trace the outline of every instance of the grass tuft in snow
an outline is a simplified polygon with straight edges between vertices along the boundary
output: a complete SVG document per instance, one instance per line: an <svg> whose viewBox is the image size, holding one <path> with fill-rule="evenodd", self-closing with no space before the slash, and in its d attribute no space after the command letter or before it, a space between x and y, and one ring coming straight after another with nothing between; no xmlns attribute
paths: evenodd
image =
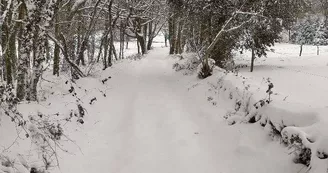
<svg viewBox="0 0 328 173"><path fill-rule="evenodd" d="M291 151L293 152L289 153L294 155L294 160L293 158L294 163L299 163L304 165L309 166L311 162L311 158L312 154L311 149L308 148L304 146L301 138L297 135L290 135L292 136L288 139L289 140L284 142L287 142L289 145L289 149L293 150Z"/></svg>

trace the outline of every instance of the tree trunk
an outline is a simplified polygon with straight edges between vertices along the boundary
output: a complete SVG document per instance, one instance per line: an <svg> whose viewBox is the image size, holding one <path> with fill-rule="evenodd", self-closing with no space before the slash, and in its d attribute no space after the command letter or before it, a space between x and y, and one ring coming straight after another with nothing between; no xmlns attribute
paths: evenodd
<svg viewBox="0 0 328 173"><path fill-rule="evenodd" d="M299 56L302 56L303 46L304 45L300 45L300 51Z"/></svg>
<svg viewBox="0 0 328 173"><path fill-rule="evenodd" d="M208 28L207 26L208 30L208 36L209 34L208 39L208 43L211 43L213 40L213 36L212 32L213 34L212 29L212 11L208 17Z"/></svg>
<svg viewBox="0 0 328 173"><path fill-rule="evenodd" d="M109 59L108 57L108 53L110 57L111 55L111 49L109 47L109 41L110 41L108 37L109 36L105 36L104 41L104 52L103 59L104 65L104 69L107 69L108 68L108 64L107 60Z"/></svg>
<svg viewBox="0 0 328 173"><path fill-rule="evenodd" d="M126 49L129 49L129 42L130 40L128 36L127 35L126 42Z"/></svg>
<svg viewBox="0 0 328 173"><path fill-rule="evenodd" d="M112 0L108 0L109 4L108 5L108 16L107 16L109 20L105 22L105 28L108 30L104 31L101 41L101 44L100 49L98 55L97 61L99 61L102 51L102 49L104 53L103 58L103 65L104 65L103 69L104 69L108 68L108 64L107 60L109 59L108 57L108 53L110 57L111 55L111 51L109 47L110 45L109 34L111 34L112 26L111 21L112 23L112 13L111 15Z"/></svg>
<svg viewBox="0 0 328 173"><path fill-rule="evenodd" d="M254 68L254 62L256 57L255 56L255 51L256 50L252 49L252 53L251 62L250 72L253 72Z"/></svg>
<svg viewBox="0 0 328 173"><path fill-rule="evenodd" d="M108 58L107 58L108 60L107 65L108 67L112 66L113 47L112 44L114 43L113 28L113 23L112 8L113 0L110 0L109 2L108 9L108 13L109 25L109 29L110 33L109 31L110 36L108 44L109 48L108 54ZM107 51L106 49L105 51Z"/></svg>
<svg viewBox="0 0 328 173"><path fill-rule="evenodd" d="M77 66L74 62L75 62L75 54L76 44L74 40L70 38L68 38L68 41L60 32L60 36L62 41L65 46L64 45L65 53L62 49L62 53L64 54L63 64L60 69L60 71L67 72L73 68L70 68L71 64L69 61L70 61L76 65Z"/></svg>
<svg viewBox="0 0 328 173"><path fill-rule="evenodd" d="M59 45L55 44L54 51L54 55L53 59L54 57L53 68L53 75L55 75L59 76L59 72L60 66L59 68L60 58L60 49ZM59 38L59 34L60 30L58 22L59 22L59 18L58 9L56 6L55 10L55 14L54 12L55 18L55 38L57 39Z"/></svg>
<svg viewBox="0 0 328 173"><path fill-rule="evenodd" d="M25 31L25 24L20 23L19 26L18 40L19 42L19 56L18 60L17 77L17 82L16 95L19 100L24 100L26 95L26 77L28 72L29 62L30 51L29 49L30 39L31 39L29 34L30 33ZM26 12L25 13L25 9L22 4L19 8L19 20L24 20Z"/></svg>
<svg viewBox="0 0 328 173"><path fill-rule="evenodd" d="M113 52L113 45L112 47L113 43L113 39L114 39L112 30L109 32L111 32L110 35L109 45L108 58L108 65L109 67L112 66L112 62Z"/></svg>
<svg viewBox="0 0 328 173"><path fill-rule="evenodd" d="M9 45L5 45L7 46L2 48L6 49L5 50L4 58L5 62L5 79L7 82L7 84L12 84L13 82L13 60L16 59L16 42L15 44L16 38L16 34L14 30L14 32L10 32L8 29L8 32L5 31L7 35L7 39L4 39L5 43Z"/></svg>
<svg viewBox="0 0 328 173"><path fill-rule="evenodd" d="M45 39L45 49L46 57L46 61L48 64L50 60L51 62L51 53L50 55L51 49L49 44L49 40L47 39Z"/></svg>
<svg viewBox="0 0 328 173"><path fill-rule="evenodd" d="M16 42L15 44L16 38L16 34L17 26L16 24L14 29L11 29L10 26L11 25L13 21L12 20L13 13L11 9L13 8L13 7L12 3L11 6L8 11L3 23L2 26L0 26L2 30L1 35L2 40L1 40L3 55L3 61L4 65L3 74L4 80L6 80L8 85L13 83L13 74L14 64L16 57ZM6 1L3 1L4 8L6 8L8 4L7 3Z"/></svg>
<svg viewBox="0 0 328 173"><path fill-rule="evenodd" d="M141 52L143 55L147 53L146 46L146 40L145 36L146 26L142 27L141 23L142 23L141 19L139 16L136 20L136 26L137 24L136 33L137 40L139 43L139 47L140 45Z"/></svg>
<svg viewBox="0 0 328 173"><path fill-rule="evenodd" d="M164 35L165 47L168 47L167 41L168 39L167 40L167 35L166 34Z"/></svg>
<svg viewBox="0 0 328 173"><path fill-rule="evenodd" d="M143 28L143 32L141 33L143 33L143 37L145 46L145 50L147 50L147 37L148 33L147 35L148 31L148 27L149 23L147 24L142 25L144 26L140 26Z"/></svg>
<svg viewBox="0 0 328 173"><path fill-rule="evenodd" d="M85 63L84 53L87 48L88 43L90 36L92 33L93 28L95 27L96 22L95 18L96 20L98 5L100 4L101 0L97 0L94 7L93 8L92 16L88 25L86 32L82 38L81 45L79 49L77 62L81 61L81 62L83 66L87 65Z"/></svg>
<svg viewBox="0 0 328 173"><path fill-rule="evenodd" d="M79 54L78 53L77 62L78 66L80 61L83 66L84 66L86 65L85 60L85 58L84 53L87 47L87 40L83 40L81 44L81 50Z"/></svg>
<svg viewBox="0 0 328 173"><path fill-rule="evenodd" d="M183 46L182 41L182 31L183 27L184 23L183 25L184 22L181 20L179 23L177 35L176 44L176 54L181 54L183 51L182 44Z"/></svg>
<svg viewBox="0 0 328 173"><path fill-rule="evenodd" d="M100 61L100 57L102 53L103 49L103 44L104 40L102 38L101 43L101 45L100 45L98 53L96 62L98 63Z"/></svg>
<svg viewBox="0 0 328 173"><path fill-rule="evenodd" d="M175 16L171 16L169 19L169 37L170 49L169 54L174 54L175 50L176 36L176 21Z"/></svg>
<svg viewBox="0 0 328 173"><path fill-rule="evenodd" d="M91 36L91 43L88 49L89 55L88 54L88 59L89 63L93 63L94 62L95 54L95 48L96 50L95 46L96 42L95 38L95 34L93 33Z"/></svg>
<svg viewBox="0 0 328 173"><path fill-rule="evenodd" d="M82 37L84 36L80 35L83 33L82 28L82 22L78 22L77 27L77 33L76 38L77 36L76 43L76 53L73 54L77 55L75 63L76 63L79 67L80 63L84 57L83 56L85 55L80 56L79 53L81 51L82 47ZM79 20L82 20L82 17L79 17Z"/></svg>
<svg viewBox="0 0 328 173"><path fill-rule="evenodd" d="M113 37L113 34L111 30L110 36L109 45L108 58L107 56L108 62L107 66L110 67L112 64L113 49L112 45L113 39L112 41Z"/></svg>
<svg viewBox="0 0 328 173"><path fill-rule="evenodd" d="M139 47L140 45L141 52L143 55L146 54L146 45L144 36L144 32L143 34L142 31L144 28L142 28L141 23L141 21L142 23L141 18L137 18L136 20L137 26L137 30L136 28L137 34L136 33L137 39L138 43L139 41Z"/></svg>
<svg viewBox="0 0 328 173"><path fill-rule="evenodd" d="M44 30L40 30L37 26L34 26L33 30L35 30L34 34L37 34L33 37L35 38L33 44L33 65L31 79L29 79L28 87L27 88L28 90L26 99L32 101L36 101L38 100L37 95L37 86L42 73L42 64L46 58L44 53L46 49L46 37L45 32ZM36 18L41 17L36 15ZM36 19L31 19L34 20Z"/></svg>
<svg viewBox="0 0 328 173"><path fill-rule="evenodd" d="M61 49L61 50L63 54L64 59L64 63L68 64L67 65L67 68L71 67L72 75L73 79L79 79L79 77L85 77L84 73L83 73L77 65L72 61L71 57L74 56L74 52L72 56L72 51L70 51L75 49L73 49L68 47L68 45L71 46L73 45L69 45L70 43L71 42L67 42L65 36L62 34L60 34L60 38L62 41L62 45L63 49ZM65 69L65 70L67 69L63 68L61 69ZM57 43L55 44L60 44L58 43ZM73 46L74 48L74 45Z"/></svg>
<svg viewBox="0 0 328 173"><path fill-rule="evenodd" d="M320 53L320 50L318 45L317 47L317 55L321 54Z"/></svg>
<svg viewBox="0 0 328 173"><path fill-rule="evenodd" d="M168 53L173 54L178 52L180 51L175 49L177 49L177 33L178 27L177 29L178 24L179 23L177 23L180 18L182 14L181 12L183 4L183 1L181 0L168 0L169 10L168 26L169 34L170 52Z"/></svg>
<svg viewBox="0 0 328 173"><path fill-rule="evenodd" d="M147 46L147 50L151 50L153 41L153 38L149 38L151 39L148 39Z"/></svg>
<svg viewBox="0 0 328 173"><path fill-rule="evenodd" d="M124 27L122 30L122 41L121 42L122 46L121 44L122 54L122 59L124 59L124 50L125 36L124 32L125 28L125 24Z"/></svg>
<svg viewBox="0 0 328 173"><path fill-rule="evenodd" d="M137 44L138 54L140 54L140 45L138 40L137 39Z"/></svg>
<svg viewBox="0 0 328 173"><path fill-rule="evenodd" d="M149 22L148 31L148 39L147 46L147 50L151 50L153 40L154 34L153 32L156 32L154 31L153 30L153 22L151 21Z"/></svg>
<svg viewBox="0 0 328 173"><path fill-rule="evenodd" d="M206 40L205 41L206 37L205 30L207 29L205 24L202 22L200 22L199 26L200 30L199 37L199 44L202 45L203 45L203 44Z"/></svg>
<svg viewBox="0 0 328 173"><path fill-rule="evenodd" d="M2 67L2 71L3 79L5 82L7 79L7 74L6 70L7 66L7 62L6 62L8 58L6 57L8 57L6 51L7 53L6 49L7 51L8 35L9 33L8 28L6 23L5 21L1 27L1 40L2 54L3 52L1 62Z"/></svg>
<svg viewBox="0 0 328 173"><path fill-rule="evenodd" d="M116 61L118 60L116 49L114 44L113 41L111 45L112 49L113 55L114 56Z"/></svg>
<svg viewBox="0 0 328 173"><path fill-rule="evenodd" d="M8 46L5 57L6 61L6 74L7 84L12 84L13 82L13 60L16 59L16 32L14 31L10 37L8 41L9 41Z"/></svg>
<svg viewBox="0 0 328 173"><path fill-rule="evenodd" d="M109 38L109 34L111 34L111 16L112 16L110 12L111 7L109 4L109 11L108 16L109 20L110 21L106 22L105 26L107 29L108 30L103 33L102 42L101 49L99 53L102 51L102 47L103 47L103 51L104 53L103 58L103 62L104 68L102 69L107 69L108 67L108 63L109 65L108 60L109 60L108 56L111 56L111 49L109 48L110 42ZM99 58L100 54L98 56Z"/></svg>
<svg viewBox="0 0 328 173"><path fill-rule="evenodd" d="M122 20L120 23L120 48L119 55L119 59L123 59L124 57L124 28L125 28Z"/></svg>
<svg viewBox="0 0 328 173"><path fill-rule="evenodd" d="M143 37L137 36L137 40L138 40L141 51L141 52L143 55L146 54L146 46L145 41Z"/></svg>

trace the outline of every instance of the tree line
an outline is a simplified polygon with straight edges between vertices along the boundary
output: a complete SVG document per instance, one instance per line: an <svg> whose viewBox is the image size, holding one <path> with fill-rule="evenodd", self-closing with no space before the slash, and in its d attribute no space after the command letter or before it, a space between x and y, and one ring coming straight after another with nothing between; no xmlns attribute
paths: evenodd
<svg viewBox="0 0 328 173"><path fill-rule="evenodd" d="M241 51L248 50L252 51L251 70L252 71L255 58L265 56L267 49L280 39L280 33L284 30L289 30L291 41L301 45L306 44L325 45L328 37L327 30L327 0L214 0L76 0L0 0L0 52L1 82L15 87L17 97L21 100L37 101L37 86L44 71L50 66L54 74L58 76L62 73L70 73L73 80L87 76L93 65L101 63L104 70L112 65L112 61L125 58L124 51L128 46L130 40L136 40L139 54L146 54L152 47L153 40L159 32L163 32L165 36L165 41L169 40L170 45L169 54L180 54L184 52L196 52L204 67L201 77L211 76L211 68L208 63L210 58L216 61L216 65L225 68L226 64L233 61L233 52L237 50ZM310 14L321 16L314 28L308 27L314 23L303 19Z"/></svg>
<svg viewBox="0 0 328 173"><path fill-rule="evenodd" d="M233 61L233 54L234 50L242 51L247 50L252 51L251 68L253 72L254 61L256 57L265 56L268 48L281 39L281 32L284 30L294 33L301 33L295 27L304 16L311 15L322 16L323 20L321 24L321 35L317 37L317 44L323 45L324 40L328 39L327 32L322 30L327 29L327 0L316 1L310 0L228 0L230 1L222 0L210 1L198 0L168 0L169 10L169 19L168 23L170 39L170 54L180 53L184 50L197 53L203 64L203 70L200 75L201 78L211 75L211 68L208 64L208 59L214 59L217 65L224 68L227 62ZM311 24L304 24L309 27Z"/></svg>
<svg viewBox="0 0 328 173"><path fill-rule="evenodd" d="M62 72L65 73L69 72L74 80L86 76L88 72L87 68L92 65L98 63L102 63L104 70L112 65L112 60L124 59L124 51L128 46L129 40L135 39L138 44L138 52L143 55L152 48L153 39L162 29L165 24L165 1L159 0L78 0L74 1L70 0L1 0L0 9L0 54L1 80L7 84L15 86L17 97L21 100L25 100L37 101L37 86L44 70L50 65L54 75L58 75ZM121 44L113 44L117 42Z"/></svg>

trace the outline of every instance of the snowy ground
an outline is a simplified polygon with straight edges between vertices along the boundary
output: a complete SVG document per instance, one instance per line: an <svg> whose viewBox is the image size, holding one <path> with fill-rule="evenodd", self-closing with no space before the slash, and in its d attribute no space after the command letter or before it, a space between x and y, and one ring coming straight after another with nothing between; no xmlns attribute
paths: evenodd
<svg viewBox="0 0 328 173"><path fill-rule="evenodd" d="M84 125L69 123L64 128L72 141L63 141L63 146L69 153L58 150L60 165L60 169L53 170L54 172L69 173L111 172L116 173L181 173L185 172L192 173L242 173L285 172L283 173L307 172L305 166L293 163L289 150L278 142L273 140L261 126L239 123L229 127L227 120L222 117L226 115L228 107L222 99L216 84L219 79L215 75L207 80L198 80L195 75L185 75L172 69L172 65L176 62L176 58L168 56L168 48L163 47L163 43L158 43L152 51L140 60L125 60L117 63L112 67L95 75L80 80L74 85L78 96L87 111ZM69 85L64 83L67 77L63 76L59 78L54 77L50 80L55 83L42 81L43 97L50 98L35 106L27 104L22 108L27 115L36 110L44 112L65 114L76 106L75 98L68 93ZM30 147L28 140L22 140L19 144L15 142L16 135L15 126L2 116L2 126L0 132L0 145L5 149L8 145L12 151L22 153L32 165L33 160L29 157L31 150L23 146ZM271 77L275 85L275 89L284 91L285 94L291 94L290 98L297 100L297 92L293 90L287 90L291 79L279 82L278 77L264 75L265 73L274 75L256 66L254 74L247 73L246 69L242 69L241 73L261 82L263 77ZM273 58L270 65L285 65L289 67L293 67L288 59L302 63L313 63L312 69L322 69L324 73L324 56L320 57L322 63L317 63L306 56L300 58L296 57L284 58L285 64ZM310 97L308 104L317 104L316 97ZM278 68L281 71L286 71L291 74L299 73ZM88 103L94 97L98 99L92 104ZM288 44L281 47L289 50ZM12 154L4 150L1 154ZM108 78L107 83L101 80ZM279 52L278 45L275 52ZM269 61L269 57L263 64ZM14 133L8 135L8 131ZM300 75L298 79L303 79ZM231 84L235 84L232 79Z"/></svg>
<svg viewBox="0 0 328 173"><path fill-rule="evenodd" d="M267 58L263 57L256 60L253 74L249 72L249 67L240 69L241 74L259 83L263 83L263 78L271 78L274 85L275 85L274 90L287 97L286 100L289 101L303 103L315 108L318 107L328 107L328 101L328 47L326 46L320 47L320 55L317 57L316 46L304 46L303 55L299 58L299 45L283 44L278 44L273 48L276 52L269 52ZM239 64L250 64L250 52L240 56L236 62Z"/></svg>
<svg viewBox="0 0 328 173"><path fill-rule="evenodd" d="M188 91L188 86L198 82L195 76L183 76L172 69L173 60L167 56L168 48L157 48L141 60L137 61L127 61L117 64L112 68L103 73L100 79L109 76L113 76L107 84L110 89L106 92L108 96L93 105L88 114L88 120L84 127L85 131L82 135L79 131L76 135L76 143L81 147L83 154L76 150L75 155L63 155L61 166L61 172L96 172L137 173L170 172L174 173L189 172L223 173L258 172L298 172L304 166L294 164L288 154L286 149L277 142L273 142L259 126L253 126L242 124L235 126L228 126L226 121L222 118L226 111L223 107L211 105L204 97L204 93Z"/></svg>

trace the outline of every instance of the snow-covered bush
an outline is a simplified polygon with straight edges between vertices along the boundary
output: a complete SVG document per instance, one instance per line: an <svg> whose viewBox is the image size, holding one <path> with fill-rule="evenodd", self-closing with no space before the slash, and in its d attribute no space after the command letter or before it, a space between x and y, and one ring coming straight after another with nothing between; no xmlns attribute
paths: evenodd
<svg viewBox="0 0 328 173"><path fill-rule="evenodd" d="M305 147L302 140L298 134L296 134L288 135L288 133L287 131L283 131L282 134L282 138L284 143L288 144L289 148L293 150L292 152L294 155L294 162L296 163L300 163L305 165L308 166L310 165L311 157L312 152L311 151L309 148Z"/></svg>
<svg viewBox="0 0 328 173"><path fill-rule="evenodd" d="M8 125L17 131L17 137L11 146L6 146L7 148L0 152L0 173L5 172L11 173L22 172L31 172L42 173L58 165L58 151L68 152L63 147L61 143L64 141L72 141L67 136L63 127L65 125L69 122L76 122L79 124L84 124L85 108L76 92L75 85L73 84L69 86L67 81L66 87L72 98L75 98L76 106L69 112L67 111L50 114L46 109L42 111L38 111L40 105L37 103L20 102L15 96L13 87L9 85L0 85L0 96L1 100L0 105L0 127L12 123L12 125ZM37 161L38 164L33 165L29 165L28 162L23 163L17 162L17 158L11 154L11 147L15 144L23 143L26 145L30 145L30 151L29 158L33 155L33 162ZM19 156L21 160L25 160L23 154ZM12 132L8 130L8 134L12 134ZM16 171L19 166L20 170ZM31 142L26 143L26 140ZM21 147L26 148L25 146Z"/></svg>
<svg viewBox="0 0 328 173"><path fill-rule="evenodd" d="M238 68L235 63L233 59L234 58L229 58L231 59L224 60L222 63L224 67L224 69L226 69L228 71L234 71Z"/></svg>
<svg viewBox="0 0 328 173"><path fill-rule="evenodd" d="M220 100L226 104L231 105L231 109L227 111L225 117L229 125L233 125L237 123L251 123L261 125L271 138L279 141L290 149L290 153L294 155L294 162L303 164L308 166L308 172L320 172L325 173L328 169L328 145L327 128L328 124L324 118L328 110L326 109L320 110L312 108L302 104L297 103L287 102L283 99L286 97L272 92L273 85L271 80L265 79L266 86L257 86L256 83L242 76L231 73L216 73L214 77L209 79L217 79L218 92Z"/></svg>
<svg viewBox="0 0 328 173"><path fill-rule="evenodd" d="M196 54L192 53L187 53L180 56L179 61L173 64L173 69L177 71L181 71L184 70L184 74L186 75L188 74L192 74L195 70L196 72L197 68L201 62L200 61Z"/></svg>
<svg viewBox="0 0 328 173"><path fill-rule="evenodd" d="M18 113L17 106L19 102L19 99L15 96L14 89L12 86L13 85L0 85L0 100L1 98L0 105L0 111L1 115L5 115L9 117L10 117L11 121L14 122L20 126L25 125L26 123L23 119L23 118L19 111ZM2 117L0 115L0 120L1 120Z"/></svg>

